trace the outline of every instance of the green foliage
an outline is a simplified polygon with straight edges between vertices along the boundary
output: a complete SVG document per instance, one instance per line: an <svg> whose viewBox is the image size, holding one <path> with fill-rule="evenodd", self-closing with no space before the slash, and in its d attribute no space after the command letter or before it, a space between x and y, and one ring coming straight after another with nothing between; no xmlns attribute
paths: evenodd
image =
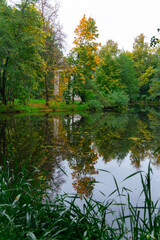
<svg viewBox="0 0 160 240"><path fill-rule="evenodd" d="M151 48L147 42L145 42L145 36L142 34L140 34L136 39L135 37L135 41L133 45L133 50L131 54L131 58L133 61L136 72L136 78L138 79L140 88L140 94L144 96L146 96L147 99L149 95L148 92L148 91L150 87L151 78L153 77L152 74L158 62L158 59L155 53L155 49Z"/></svg>
<svg viewBox="0 0 160 240"><path fill-rule="evenodd" d="M106 44L103 46L101 48L99 52L101 58L104 59L106 54L111 54L112 58L113 57L119 56L117 55L121 52L120 51L118 48L118 43L113 41L114 40L108 40Z"/></svg>
<svg viewBox="0 0 160 240"><path fill-rule="evenodd" d="M140 77L142 73L144 73L146 69L149 65L149 60L151 55L151 50L147 42L145 42L145 38L144 34L140 34L140 35L136 37L134 42L133 45L132 59L133 59L135 65L137 77L139 78Z"/></svg>
<svg viewBox="0 0 160 240"><path fill-rule="evenodd" d="M20 4L10 5L8 1L2 0L0 3L0 67L0 100L5 105L14 101L15 98L19 99L21 103L26 104L31 97L38 98L46 97L46 107L52 97L57 98L54 95L55 86L59 86L60 97L65 99L67 103L71 102L74 103L74 96L79 96L83 102L91 101L89 104L91 107L97 98L97 109L109 106L108 99L112 105L116 104L125 105L130 102L134 102L139 99L147 102L151 100L159 100L159 84L157 74L154 74L158 66L160 52L157 38L153 37L151 41L152 45L156 45L156 48L151 48L145 40L145 36L141 34L135 38L133 45L133 51L125 53L119 50L118 43L112 40L108 40L106 44L99 49L100 44L96 42L98 35L97 27L94 19L90 17L87 19L85 14L75 30L74 46L66 62L62 55L64 34L57 19L57 15L59 6L55 0L53 7L48 1L43 0L36 4L37 0L23 1ZM62 84L57 84L56 80L57 72L63 72L60 77ZM117 97L120 92L120 101Z"/></svg>
<svg viewBox="0 0 160 240"><path fill-rule="evenodd" d="M62 34L62 32L54 27L52 22L47 22L45 21L44 29L46 36L45 43L45 47L43 52L42 53L42 58L44 59L45 63L44 85L43 87L45 90L43 94L45 96L46 102L46 106L48 106L49 102L50 99L53 98L54 94L54 89L56 84L58 84L55 81L55 76L57 73L56 71L59 69L63 70L62 69L64 68L63 63L62 42L62 38L61 40ZM53 12L50 13L51 16L55 15L54 14L54 8L53 10L51 5L49 9L48 8L48 13L51 8Z"/></svg>
<svg viewBox="0 0 160 240"><path fill-rule="evenodd" d="M112 92L110 92L107 96L108 100L110 104L110 106L114 106L118 107L127 106L129 102L129 98L123 90L116 90Z"/></svg>
<svg viewBox="0 0 160 240"><path fill-rule="evenodd" d="M69 57L69 63L71 67L70 75L72 83L71 84L73 93L81 97L83 103L87 101L88 89L87 90L88 81L92 81L96 66L99 64L98 48L99 44L95 42L98 37L98 32L95 21L92 17L87 19L85 15L84 15L80 22L80 23L75 30L75 32L76 36L74 41L75 47L73 48Z"/></svg>
<svg viewBox="0 0 160 240"><path fill-rule="evenodd" d="M120 78L119 73L118 64L115 58L110 54L106 54L104 59L103 60L103 61L98 68L96 72L96 81L100 90L107 94L111 91L113 91L120 87Z"/></svg>
<svg viewBox="0 0 160 240"><path fill-rule="evenodd" d="M107 52L103 58L103 63L101 63L96 72L96 81L100 90L101 91L105 93L107 97L107 99L112 107L117 106L123 107L122 106L122 105L126 106L129 102L130 101L134 101L137 99L139 90L138 83L138 81L135 76L135 73L132 62L129 58L125 53L120 54L119 56L115 56L110 53ZM104 48L103 51L104 53Z"/></svg>
<svg viewBox="0 0 160 240"><path fill-rule="evenodd" d="M149 101L149 93L151 93L153 88L150 86L154 84L151 84L155 69L157 67L159 54L158 49L153 49L149 47L148 43L145 42L145 38L143 34L140 34L135 40L133 47L133 51L129 53L130 52L122 52L121 54L118 48L118 44L110 40L103 46L99 52L100 56L103 61L101 62L96 70L96 82L100 91L107 95L108 95L107 99L111 99L112 105L115 103L122 105L124 103L125 105L130 102L132 103L136 101L140 98L144 101ZM121 100L117 102L118 96L117 91L121 92L120 96ZM127 97L125 101L125 96Z"/></svg>
<svg viewBox="0 0 160 240"><path fill-rule="evenodd" d="M18 98L22 103L26 103L30 97L41 97L45 95L47 104L51 95L53 98L54 80L55 72L60 64L60 60L63 56L61 49L62 49L63 34L56 18L57 18L58 4L55 3L55 6L51 6L48 1L41 1L42 7L40 12L35 0L31 0L29 1L21 1L21 3L9 6L6 1L0 2L0 45L1 43L0 56L1 65L0 74L0 94L5 105L12 99Z"/></svg>
<svg viewBox="0 0 160 240"><path fill-rule="evenodd" d="M129 57L125 53L121 53L117 59L119 65L120 77L123 88L123 89L128 96L130 101L134 102L135 101L136 101L139 95L139 91L138 80L136 77L136 73L134 67L133 68L133 63Z"/></svg>
<svg viewBox="0 0 160 240"><path fill-rule="evenodd" d="M150 89L148 91L150 95L150 98L154 100L157 100L159 103L160 97L160 68L159 66L155 72L154 76L151 81Z"/></svg>
<svg viewBox="0 0 160 240"><path fill-rule="evenodd" d="M1 70L1 80L0 78L1 86L1 95L2 95L4 104L6 104L8 99L18 97L16 98L21 98L21 90L23 90L27 96L30 96L31 88L37 87L37 83L43 76L44 66L44 62L41 57L40 53L43 49L45 36L42 28L43 24L42 19L33 2L30 3L26 1L16 5L15 7L11 7L6 4L4 5L0 5L1 10L0 13L0 20L1 38L0 38L2 53L1 51L0 59L2 63Z"/></svg>
<svg viewBox="0 0 160 240"><path fill-rule="evenodd" d="M91 99L93 100L89 100L87 103L88 109L93 112L97 111L101 111L103 107L102 103L96 99Z"/></svg>

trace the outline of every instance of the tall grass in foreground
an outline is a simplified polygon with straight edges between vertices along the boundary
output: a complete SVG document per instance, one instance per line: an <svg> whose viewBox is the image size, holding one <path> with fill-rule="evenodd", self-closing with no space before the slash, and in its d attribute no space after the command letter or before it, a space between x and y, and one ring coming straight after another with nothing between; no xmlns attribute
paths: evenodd
<svg viewBox="0 0 160 240"><path fill-rule="evenodd" d="M148 173L145 175L141 172L128 176L125 181L137 174L140 174L143 190L140 195L144 194L145 198L143 206L133 206L130 199L130 190L125 188L120 190L115 178L114 177L116 189L105 202L100 202L93 199L92 197L88 199L84 197L83 200L84 204L82 209L76 205L77 195L65 195L57 196L54 201L50 201L47 195L43 180L42 182L34 180L38 173L36 169L31 172L24 166L20 172L16 166L14 169L10 168L10 163L5 160L0 169L0 240L17 240L22 239L31 240L56 240L60 239L67 240L92 240L121 239L160 239L160 220L158 208L158 201L154 204L151 197L151 168L149 163L148 169ZM116 192L119 200L111 199ZM113 207L116 206L117 210L113 212ZM121 200L125 198L124 202Z"/></svg>

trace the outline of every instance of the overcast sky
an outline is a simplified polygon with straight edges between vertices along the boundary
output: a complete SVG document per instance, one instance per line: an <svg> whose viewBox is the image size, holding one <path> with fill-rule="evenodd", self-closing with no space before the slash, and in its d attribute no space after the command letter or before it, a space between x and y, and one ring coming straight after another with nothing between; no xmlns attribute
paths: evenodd
<svg viewBox="0 0 160 240"><path fill-rule="evenodd" d="M160 0L60 0L60 20L63 27L63 31L68 35L66 41L68 45L68 50L73 47L72 43L74 39L74 31L76 27L79 23L85 13L87 18L91 17L95 19L99 34L99 41L103 45L110 39L118 42L119 48L122 49L131 51L135 37L142 33L146 36L146 41L150 42L150 38L157 33L157 28L160 28Z"/></svg>

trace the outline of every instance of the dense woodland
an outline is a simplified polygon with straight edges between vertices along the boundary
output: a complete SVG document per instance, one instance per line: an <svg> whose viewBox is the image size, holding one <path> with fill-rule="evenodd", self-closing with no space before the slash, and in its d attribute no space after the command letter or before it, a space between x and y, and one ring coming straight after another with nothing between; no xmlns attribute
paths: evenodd
<svg viewBox="0 0 160 240"><path fill-rule="evenodd" d="M82 103L88 103L89 107L98 109L117 106L119 107L126 106L131 103L143 102L144 103L159 103L160 97L160 67L159 63L160 53L160 48L159 43L151 47L146 41L143 33L135 38L132 52L126 51L118 48L118 43L109 39L103 47L98 41L98 31L95 20L84 15L75 31L74 45L67 57L63 55L65 43L65 35L59 22L58 14L59 5L56 1L51 6L48 0L35 1L33 0L24 0L20 3L14 5L4 0L1 0L0 5L0 102L5 105L14 103L15 98L19 100L20 104L26 104L30 98L41 99L45 99L48 106L50 100L63 101L67 103L74 103L75 96L80 97ZM55 95L54 89L59 87L59 94ZM56 87L58 74L60 81Z"/></svg>

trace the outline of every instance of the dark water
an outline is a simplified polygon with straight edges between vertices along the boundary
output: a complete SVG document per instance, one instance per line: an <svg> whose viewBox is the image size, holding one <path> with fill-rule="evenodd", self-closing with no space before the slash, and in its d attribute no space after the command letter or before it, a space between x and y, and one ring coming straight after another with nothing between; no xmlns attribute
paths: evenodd
<svg viewBox="0 0 160 240"><path fill-rule="evenodd" d="M118 183L130 188L135 192L141 191L140 182L140 178L136 176L123 183L122 180L130 174L140 170L147 171L148 163L150 159L153 171L152 182L152 190L154 199L160 197L160 192L159 188L160 182L160 151L154 152L160 145L160 111L153 109L135 112L135 111L124 113L112 113L94 114L86 116L65 114L55 115L50 113L35 115L34 114L28 115L0 115L0 160L2 163L5 155L10 158L16 159L19 166L21 166L28 160L27 166L34 166L46 171L46 182L52 186L57 192L78 193L88 197L92 194L99 200L104 200L104 195L108 195L115 187L115 183L112 174L116 177Z"/></svg>

